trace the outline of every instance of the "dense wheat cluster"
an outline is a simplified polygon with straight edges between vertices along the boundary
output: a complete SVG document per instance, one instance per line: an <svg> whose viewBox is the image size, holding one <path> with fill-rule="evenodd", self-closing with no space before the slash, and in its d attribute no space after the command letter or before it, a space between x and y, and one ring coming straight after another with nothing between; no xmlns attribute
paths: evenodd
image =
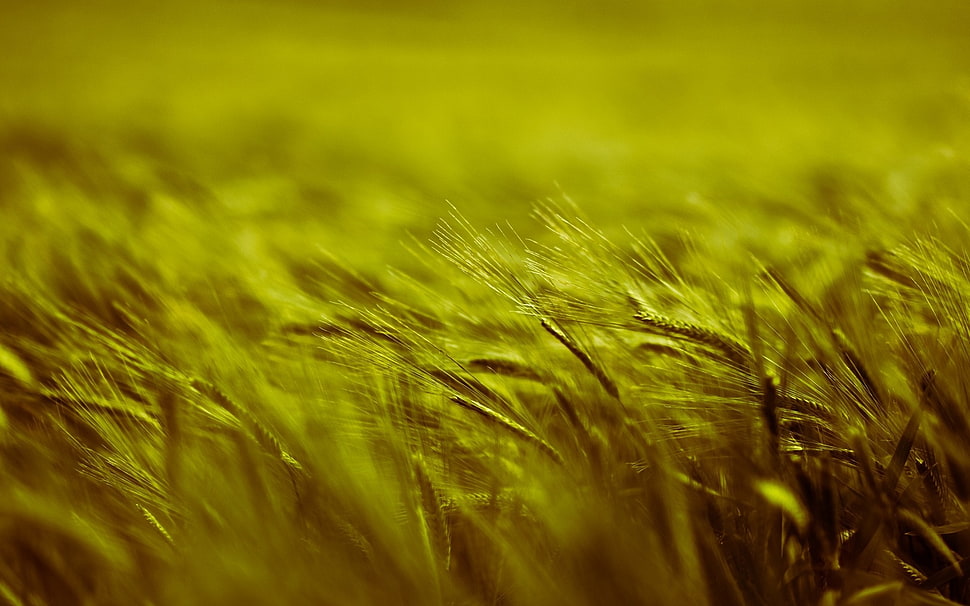
<svg viewBox="0 0 970 606"><path fill-rule="evenodd" d="M782 3L770 11L740 1L732 11L689 2L678 9L607 2L598 11L532 2L512 17L476 2L461 10L428 1L411 7L245 3L149 10L112 2L5 8L0 77L0 368L0 605L360 604L467 605L935 605L970 604L970 84L966 4Z"/></svg>

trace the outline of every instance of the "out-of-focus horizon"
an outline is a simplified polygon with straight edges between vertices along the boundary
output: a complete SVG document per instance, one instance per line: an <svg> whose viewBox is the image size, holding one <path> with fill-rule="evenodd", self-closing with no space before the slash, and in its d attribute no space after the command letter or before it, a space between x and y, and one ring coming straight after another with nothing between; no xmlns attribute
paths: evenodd
<svg viewBox="0 0 970 606"><path fill-rule="evenodd" d="M290 213L341 211L348 232L414 227L424 231L446 208L446 199L484 221L517 220L535 200L568 194L605 221L623 221L663 205L678 207L699 200L728 203L814 196L819 183L805 175L834 166L845 176L919 171L923 158L943 156L964 167L970 114L970 6L965 2L781 2L577 3L532 2L504 5L427 0L406 6L379 2L312 2L28 3L5 6L0 24L0 128L6 159L42 155L51 142L105 154L120 166L146 160L191 177L241 208L286 205ZM291 199L306 194L316 206L294 207Z"/></svg>

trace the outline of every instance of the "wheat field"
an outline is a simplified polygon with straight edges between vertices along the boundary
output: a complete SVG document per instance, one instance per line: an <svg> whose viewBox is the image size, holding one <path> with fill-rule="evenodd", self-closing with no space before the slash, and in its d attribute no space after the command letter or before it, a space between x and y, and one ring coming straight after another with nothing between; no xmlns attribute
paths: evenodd
<svg viewBox="0 0 970 606"><path fill-rule="evenodd" d="M6 3L0 13L0 603L13 606L251 604L406 605L937 605L970 603L970 6L965 2L752 2L484 3L282 2L128 3Z"/></svg>

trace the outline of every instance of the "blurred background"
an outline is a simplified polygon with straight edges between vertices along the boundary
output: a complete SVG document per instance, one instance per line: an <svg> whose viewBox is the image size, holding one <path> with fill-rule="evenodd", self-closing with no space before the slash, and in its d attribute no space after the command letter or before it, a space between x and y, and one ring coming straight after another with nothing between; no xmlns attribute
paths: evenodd
<svg viewBox="0 0 970 606"><path fill-rule="evenodd" d="M924 196L966 194L970 121L970 6L965 0L928 2L803 0L663 3L612 0L590 3L531 0L523 3L338 1L128 2L96 1L5 3L0 20L0 202L7 212L46 207L32 228L93 210L102 217L126 208L177 204L190 215L205 207L209 221L226 221L226 228L258 225L259 237L324 245L365 266L397 259L408 232L422 240L452 203L477 223L508 221L528 233L528 211L537 200L571 198L608 230L654 225L674 229L711 219L713 207L744 221L812 214L833 215L854 204L911 212Z"/></svg>

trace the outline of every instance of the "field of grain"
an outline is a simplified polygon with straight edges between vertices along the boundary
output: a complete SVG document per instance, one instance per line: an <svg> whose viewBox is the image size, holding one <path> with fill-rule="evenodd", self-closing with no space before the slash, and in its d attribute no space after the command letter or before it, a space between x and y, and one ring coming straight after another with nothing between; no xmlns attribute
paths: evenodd
<svg viewBox="0 0 970 606"><path fill-rule="evenodd" d="M639 2L411 3L287 0L158 4L50 1L0 8L0 530L0 604L653 605L937 605L970 603L970 173L970 6L965 2Z"/></svg>

